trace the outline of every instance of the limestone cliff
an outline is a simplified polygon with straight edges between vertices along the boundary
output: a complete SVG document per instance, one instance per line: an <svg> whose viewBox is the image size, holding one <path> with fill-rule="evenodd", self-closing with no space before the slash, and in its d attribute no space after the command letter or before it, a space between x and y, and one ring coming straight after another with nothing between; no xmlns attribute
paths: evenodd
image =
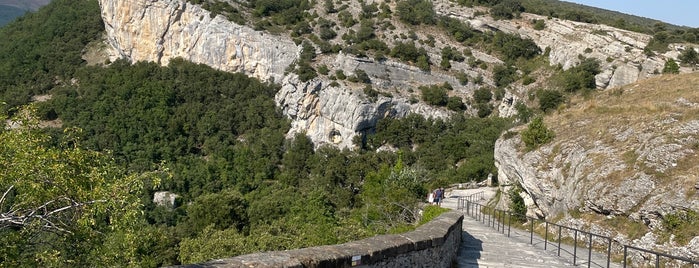
<svg viewBox="0 0 699 268"><path fill-rule="evenodd" d="M564 70L574 66L581 62L579 56L598 59L601 64L602 72L596 76L597 87L603 89L625 85L654 76L661 72L667 59L676 59L680 50L685 48L680 45L671 45L667 53L649 56L644 53L644 49L652 37L648 35L615 28L606 25L592 24L558 19L527 13L522 13L521 18L510 20L496 20L487 15L478 15L479 8L473 8L455 7L447 2L440 2L436 9L441 14L469 22L473 28L483 31L501 31L515 34L532 39L543 51L547 50L549 61L552 65L560 64ZM545 28L540 30L534 29L533 20L541 20L545 22ZM683 69L685 73L691 69Z"/></svg>
<svg viewBox="0 0 699 268"><path fill-rule="evenodd" d="M515 129L496 142L495 157L499 181L504 185L518 183L522 185L530 214L550 219L563 215L565 219L571 219L571 215L588 214L592 226L601 229L614 230L616 226L610 226L608 222L617 217L642 223L649 228L649 234L638 240L626 241L624 230L618 230L622 235L616 239L635 244L650 244L659 243L669 251L695 258L699 255L698 236L684 254L677 248L678 242L661 243L653 231L663 230L663 219L669 215L688 210L699 211L699 169L697 165L699 158L699 122L695 116L699 110L699 97L696 86L699 82L699 73L680 76L672 75L650 79L640 83L600 93L588 99L573 99L568 110L545 117L545 124L557 134L553 141L530 152L525 152L519 134L526 126Z"/></svg>
<svg viewBox="0 0 699 268"><path fill-rule="evenodd" d="M101 11L107 34L108 42L114 50L115 57L124 58L134 61L154 61L166 66L171 59L179 57L197 63L205 64L217 69L233 72L241 72L260 79L280 81L283 77L285 68L296 59L299 49L288 37L265 34L231 22L221 16L212 17L210 12L197 5L190 4L183 0L100 0Z"/></svg>
<svg viewBox="0 0 699 268"><path fill-rule="evenodd" d="M328 143L349 148L355 135L372 129L377 120L386 116L400 116L413 112L429 117L446 117L453 113L445 108L433 107L417 101L419 95L414 93L417 86L448 83L454 88L448 95L461 98L468 108L463 112L473 116L478 111L471 106L473 92L484 85L494 85L491 65L503 64L498 58L473 48L471 56L487 66L472 66L464 62L452 62L451 70L466 74L472 78L479 77L482 82L461 85L452 73L434 68L430 71L423 71L409 64L389 59L380 61L330 53L319 55L313 64L328 66L331 71L342 70L349 76L362 69L371 79L371 86L381 93L380 98L367 98L362 91L363 85L333 80L327 75L303 83L286 69L299 59L301 49L287 34L275 35L232 22L221 15L216 16L201 7L184 0L99 0L112 60L123 58L133 61L154 61L166 66L171 59L178 57L225 71L240 72L264 80L282 84L275 101L293 121L290 133L306 132L317 145ZM436 13L457 18L471 24L476 30L511 32L532 39L544 50L549 47L549 62L568 68L578 63L578 55L599 58L604 72L596 76L598 87L605 88L631 83L651 76L662 67L667 57L677 57L676 46L664 55L648 57L641 51L651 37L602 25L595 25L545 18L531 14L523 14L522 18L513 20L494 20L472 8L459 7L446 0L434 1ZM536 84L525 86L517 83L507 88L502 99L494 100L499 116L507 117L516 114L514 104L540 85ZM440 61L442 47L461 46L443 33L429 32L416 32L416 38L422 41L433 38L434 46L425 46L433 64ZM388 43L396 42L396 36L411 32L411 28L396 23L397 29L375 33ZM546 19L546 29L534 30L530 24L532 19ZM350 9L357 13L361 9L357 2L351 2ZM342 43L339 36L335 42Z"/></svg>
<svg viewBox="0 0 699 268"><path fill-rule="evenodd" d="M331 86L327 79L319 78L306 82L299 81L295 74L285 74L285 69L297 60L300 49L289 37L272 35L230 22L222 16L211 17L210 12L183 0L128 0L124 1L100 0L102 15L106 27L107 41L112 49L112 59L123 58L133 61L151 61L166 65L170 59L178 57L197 63L205 64L220 70L244 73L257 78L279 82L282 86L275 99L282 111L293 120L289 136L304 131L317 145L330 144L341 147L351 147L355 135L372 129L378 119L388 116L403 116L411 112L420 113L427 117L446 117L449 112L421 104L409 104L406 97L381 97L376 102L368 100L361 91L349 86ZM379 88L382 84L413 86L417 84L458 83L454 77L434 75L420 71L416 68L391 61L379 63L340 54L324 59L335 69L345 70L350 75L360 68L374 78L374 84Z"/></svg>

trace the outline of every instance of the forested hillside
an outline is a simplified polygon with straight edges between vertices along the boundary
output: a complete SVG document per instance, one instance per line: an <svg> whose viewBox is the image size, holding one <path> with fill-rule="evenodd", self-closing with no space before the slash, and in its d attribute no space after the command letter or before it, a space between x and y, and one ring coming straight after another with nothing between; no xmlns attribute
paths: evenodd
<svg viewBox="0 0 699 268"><path fill-rule="evenodd" d="M57 0L37 13L31 14L1 29L1 56L3 113L23 122L21 126L2 130L3 146L0 150L0 178L2 213L24 221L0 220L0 261L11 266L127 266L156 266L194 262L246 253L344 242L381 233L403 231L414 227L419 219L417 206L429 189L449 183L480 179L493 172L492 149L494 141L509 124L508 120L456 117L449 120L427 120L417 115L398 120L384 120L365 149L353 151L324 147L315 150L310 140L301 134L285 140L290 122L274 107L273 96L278 87L238 74L231 74L179 60L164 68L152 63L113 62L107 67L89 66L80 58L82 49L89 43L98 40L102 27L96 2L88 0ZM154 191L171 191L179 196L173 206L156 206L152 200ZM27 114L53 122L58 128L40 128ZM50 94L50 101L26 106L32 96ZM373 150L384 143L400 148L399 153ZM24 211L34 211L42 217L25 218ZM42 207L58 213L42 212ZM48 191L35 192L36 186ZM62 193L59 189L70 189L70 193Z"/></svg>

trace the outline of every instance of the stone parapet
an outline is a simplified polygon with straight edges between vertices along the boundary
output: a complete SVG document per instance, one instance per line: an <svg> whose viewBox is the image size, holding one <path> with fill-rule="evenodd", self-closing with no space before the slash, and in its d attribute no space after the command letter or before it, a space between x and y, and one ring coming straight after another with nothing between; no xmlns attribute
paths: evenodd
<svg viewBox="0 0 699 268"><path fill-rule="evenodd" d="M302 268L315 267L352 267L356 266L367 267L451 267L456 259L461 241L463 214L452 211L443 214L413 231L402 234L377 236L341 244L282 251L249 254L230 258L214 260L201 264L186 265L181 267L296 267Z"/></svg>

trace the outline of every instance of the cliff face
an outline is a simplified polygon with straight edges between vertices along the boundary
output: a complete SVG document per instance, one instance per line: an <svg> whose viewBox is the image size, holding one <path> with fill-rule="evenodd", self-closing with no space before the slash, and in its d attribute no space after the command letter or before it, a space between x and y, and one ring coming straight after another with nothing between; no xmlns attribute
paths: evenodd
<svg viewBox="0 0 699 268"><path fill-rule="evenodd" d="M327 75L303 83L293 74L284 73L287 67L298 60L301 49L287 35L273 35L231 22L221 15L212 17L210 12L183 0L99 0L112 60L123 58L133 61L154 61L166 66L172 58L178 57L225 71L240 72L264 80L280 83L282 88L276 97L276 102L293 121L290 133L306 132L318 146L325 143L343 147L351 147L353 137L362 132L371 131L377 120L386 116L401 116L413 112L429 117L446 117L454 112L409 100L418 96L413 92L418 86L448 83L455 88L448 95L462 98L468 107L474 91L483 85L494 85L490 68L475 67L463 62L452 62L452 70L458 70L472 77L482 77L483 84L469 83L463 86L452 74L433 68L432 72L425 72L413 66L388 59L379 61L336 54L321 54L315 61L316 66L326 64L332 71L341 70L349 76L361 69L372 79L371 86L383 93L377 98L367 98L362 91L363 86L342 81L334 86ZM662 70L666 57L677 57L677 48L663 55L649 57L641 52L650 39L649 36L608 27L546 18L531 14L523 14L522 18L513 20L494 20L486 15L477 15L477 9L454 6L450 1L434 1L436 13L457 18L482 31L501 31L518 34L532 39L544 50L548 50L550 62L568 68L578 63L579 55L601 59L602 73L596 76L598 88L606 88L631 83L654 75L657 70ZM499 116L507 117L515 114L514 104L528 95L529 91L541 86L534 84L530 85L512 84L497 107ZM418 33L418 39L436 38L436 46L425 46L433 65L440 61L442 47L460 45L441 33ZM473 48L473 57L491 65L503 63L498 58ZM545 30L535 30L530 22L534 19L546 20ZM397 30L376 34L382 36L412 31L399 25ZM477 110L469 106L464 113L475 115ZM359 6L353 1L351 6L359 11ZM385 43L394 41L386 36Z"/></svg>
<svg viewBox="0 0 699 268"><path fill-rule="evenodd" d="M602 89L615 87L633 83L639 80L655 76L657 72L661 72L667 59L677 57L680 47L676 46L670 46L670 50L664 54L648 56L642 52L652 37L648 35L620 29L604 25L591 24L546 17L528 13L523 13L519 19L507 20L496 20L487 15L476 16L477 9L469 8L456 8L447 3L443 3L437 7L438 13L469 22L473 28L483 31L500 31L519 35L533 40L543 51L548 50L549 62L553 65L560 65L565 69L571 68L580 62L579 56L598 59L601 64L601 73L596 76L597 87ZM545 27L541 30L534 29L534 20L544 20Z"/></svg>
<svg viewBox="0 0 699 268"><path fill-rule="evenodd" d="M633 244L646 246L658 243L672 252L695 258L699 253L699 236L683 253L677 242L662 242L654 232L663 230L663 219L669 215L687 210L699 211L699 151L696 146L699 141L699 122L694 115L699 111L699 96L696 92L696 86L699 82L699 73L679 76L666 76L646 80L641 84L630 85L614 92L603 92L586 100L577 99L571 100L571 107L564 112L546 117L545 123L557 135L553 141L533 151L525 152L519 134L498 140L495 149L495 158L499 181L504 185L519 183L524 189L524 195L530 215L552 218L562 215L569 220L576 214L598 215L598 221L592 220L591 225L604 229L615 229L604 222L618 217L642 223L649 228L648 234L641 239L625 241L624 234L616 239ZM525 126L512 131L521 133Z"/></svg>
<svg viewBox="0 0 699 268"><path fill-rule="evenodd" d="M220 70L244 73L263 80L281 81L284 75L284 69L295 60L300 49L287 37L265 34L231 22L221 16L211 18L210 13L199 6L190 4L183 0L168 0L164 1L154 0L100 0L101 11L107 34L108 42L114 50L115 57L124 58L134 61L154 61L166 66L170 59L178 57L197 63L205 64Z"/></svg>
<svg viewBox="0 0 699 268"><path fill-rule="evenodd" d="M101 9L113 60L123 58L133 61L154 61L166 66L170 59L178 57L197 63L205 64L220 70L244 73L263 80L272 80L282 85L275 99L284 114L292 119L292 127L288 136L304 131L317 145L330 144L340 147L351 147L354 135L371 130L379 119L388 116L403 116L413 111L429 117L445 117L450 113L422 104L409 104L406 97L382 97L375 101L369 101L359 89L328 85L332 83L323 77L302 83L295 74L285 74L285 69L298 59L300 48L287 37L263 33L231 22L221 16L211 18L209 11L181 0L128 0L124 1L100 0ZM413 67L390 61L380 63L349 57L340 54L322 59L331 67L344 70L349 76L360 68L371 76L377 85L393 86L448 82L458 83L453 77L437 76L422 72Z"/></svg>

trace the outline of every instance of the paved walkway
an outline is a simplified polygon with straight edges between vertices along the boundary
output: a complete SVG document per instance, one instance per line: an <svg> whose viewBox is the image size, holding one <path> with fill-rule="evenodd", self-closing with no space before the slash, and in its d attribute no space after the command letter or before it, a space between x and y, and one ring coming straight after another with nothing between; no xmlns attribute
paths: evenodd
<svg viewBox="0 0 699 268"><path fill-rule="evenodd" d="M544 239L534 234L534 245L530 244L530 235L527 231L511 229L510 237L487 225L468 216L465 216L463 226L462 242L459 252L458 267L573 267L573 247L563 246L559 258L558 249L550 242L544 251ZM483 198L479 201L483 204L495 195L495 188L482 188L478 189L456 190L448 192L442 206L456 210L458 197L466 196L482 191L484 192ZM580 267L588 267L588 250L578 248L576 253L577 257L575 264ZM606 257L601 254L593 253L589 267L607 267ZM611 267L619 267L619 264L611 263Z"/></svg>

